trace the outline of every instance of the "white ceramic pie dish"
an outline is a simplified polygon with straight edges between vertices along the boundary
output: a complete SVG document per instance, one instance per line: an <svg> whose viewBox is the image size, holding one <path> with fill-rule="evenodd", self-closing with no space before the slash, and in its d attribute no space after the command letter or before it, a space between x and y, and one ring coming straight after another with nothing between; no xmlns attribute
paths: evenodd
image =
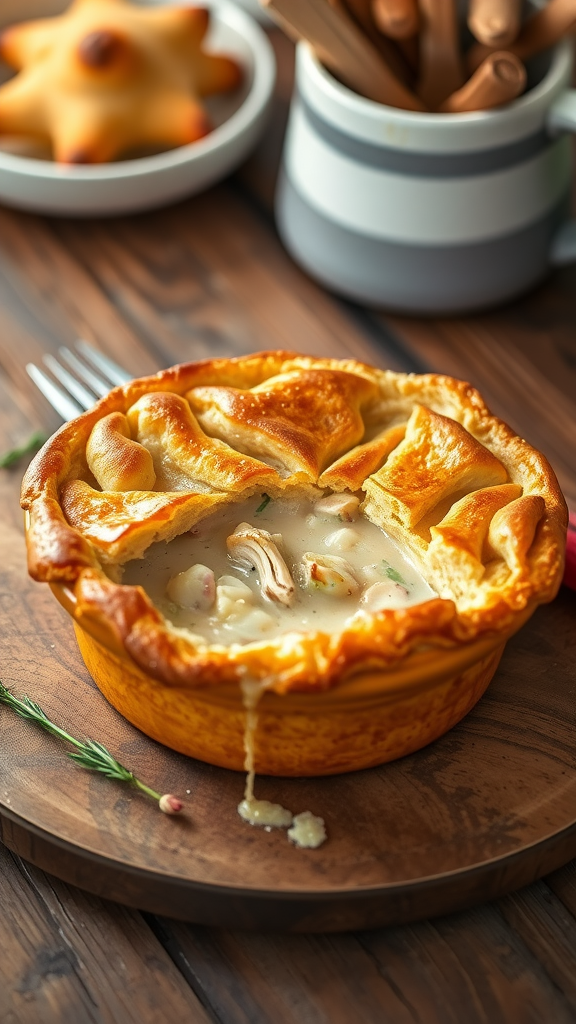
<svg viewBox="0 0 576 1024"><path fill-rule="evenodd" d="M101 216L135 212L161 206L201 191L225 176L246 157L264 129L275 80L275 59L266 35L249 15L224 0L200 0L198 5L211 7L212 17L208 47L237 58L245 70L245 85L234 94L214 98L206 103L216 127L208 136L194 143L154 155L94 166L62 166L48 159L30 155L14 140L0 139L0 202L34 212L70 216ZM58 14L67 7L67 0L2 0L0 7L0 30L10 24L30 18ZM12 72L0 61L0 81L6 80ZM155 0L142 6L165 5L165 0Z"/></svg>

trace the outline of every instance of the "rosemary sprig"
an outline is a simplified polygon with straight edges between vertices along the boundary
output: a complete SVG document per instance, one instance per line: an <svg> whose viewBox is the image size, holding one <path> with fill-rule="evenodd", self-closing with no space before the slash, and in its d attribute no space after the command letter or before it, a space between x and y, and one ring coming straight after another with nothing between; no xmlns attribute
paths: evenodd
<svg viewBox="0 0 576 1024"><path fill-rule="evenodd" d="M0 468L9 468L18 462L24 456L35 452L44 444L49 436L37 430L22 446L13 449L0 456Z"/></svg>
<svg viewBox="0 0 576 1024"><path fill-rule="evenodd" d="M182 802L171 794L161 795L143 783L129 770L117 761L104 745L92 740L80 741L52 722L38 704L26 696L18 698L0 682L0 703L7 706L22 718L33 722L50 734L74 746L77 751L68 751L67 756L82 768L104 774L107 778L126 783L137 789L158 802L160 808L165 814L177 814L182 808Z"/></svg>
<svg viewBox="0 0 576 1024"><path fill-rule="evenodd" d="M255 511L255 515L257 515L264 511L267 506L271 500L270 496L266 494L261 495L264 499Z"/></svg>

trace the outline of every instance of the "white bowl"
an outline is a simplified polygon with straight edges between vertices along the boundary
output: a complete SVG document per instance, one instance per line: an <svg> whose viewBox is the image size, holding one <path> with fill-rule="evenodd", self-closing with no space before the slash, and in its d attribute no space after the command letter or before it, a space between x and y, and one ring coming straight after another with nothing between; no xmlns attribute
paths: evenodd
<svg viewBox="0 0 576 1024"><path fill-rule="evenodd" d="M93 166L65 166L26 151L21 142L0 137L0 202L34 212L72 216L99 216L135 212L161 206L198 192L225 176L244 159L255 144L264 128L275 80L275 59L266 35L251 17L231 4L217 0L201 0L198 5L210 7L213 14L207 48L233 56L242 64L245 74L244 86L234 94L214 98L205 102L217 127L206 137L191 144L158 154ZM2 0L0 7L0 30L10 24L30 18L58 14L68 6L66 0ZM12 72L0 61L0 81L6 80ZM156 0L141 6L163 6L167 0Z"/></svg>

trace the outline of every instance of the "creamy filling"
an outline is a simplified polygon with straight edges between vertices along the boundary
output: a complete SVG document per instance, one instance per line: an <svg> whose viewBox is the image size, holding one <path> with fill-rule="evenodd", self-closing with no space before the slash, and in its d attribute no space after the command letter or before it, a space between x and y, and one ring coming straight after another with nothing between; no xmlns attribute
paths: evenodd
<svg viewBox="0 0 576 1024"><path fill-rule="evenodd" d="M420 603L436 595L392 539L360 513L355 497L332 495L315 503L308 500L254 498L206 518L189 532L167 543L153 544L143 559L126 564L122 582L141 585L169 622L204 638L206 642L226 645L262 640L293 631L340 632L355 615Z"/></svg>

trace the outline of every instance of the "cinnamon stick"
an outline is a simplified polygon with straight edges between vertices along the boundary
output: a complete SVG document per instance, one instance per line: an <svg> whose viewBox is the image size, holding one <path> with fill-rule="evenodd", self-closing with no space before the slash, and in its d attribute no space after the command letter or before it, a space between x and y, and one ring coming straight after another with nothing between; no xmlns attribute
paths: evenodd
<svg viewBox="0 0 576 1024"><path fill-rule="evenodd" d="M420 48L420 77L417 91L428 109L437 109L444 100L463 85L464 79L463 61L460 52L456 4L454 0L420 0L421 41Z"/></svg>
<svg viewBox="0 0 576 1024"><path fill-rule="evenodd" d="M505 47L515 40L520 30L520 0L470 0L468 19L468 25L472 33L479 42L488 46Z"/></svg>
<svg viewBox="0 0 576 1024"><path fill-rule="evenodd" d="M419 18L416 0L373 0L372 5L373 16L377 26L384 34L394 39L406 39L415 35L419 27Z"/></svg>
<svg viewBox="0 0 576 1024"><path fill-rule="evenodd" d="M513 100L522 93L526 84L526 69L518 58L509 52L499 51L487 57L466 83L443 102L438 111L445 113L454 113L495 108Z"/></svg>
<svg viewBox="0 0 576 1024"><path fill-rule="evenodd" d="M554 45L564 36L576 29L576 0L551 0L546 6L529 17L523 25L517 38L507 49L521 60L525 61ZM471 48L467 56L467 62L470 70L474 70L494 48L485 46L478 43Z"/></svg>
<svg viewBox="0 0 576 1024"><path fill-rule="evenodd" d="M412 85L415 77L415 67L411 61L407 60L402 47L392 40L383 35L376 25L372 12L372 0L343 0L344 6L381 55L385 62L397 77L405 84ZM342 4L341 0L328 0L332 5L341 8Z"/></svg>
<svg viewBox="0 0 576 1024"><path fill-rule="evenodd" d="M423 111L425 107L422 101L405 86L386 64L376 49L344 9L337 9L329 4L327 0L263 0L264 5L285 25L289 34L309 41L320 59L342 82L358 93L374 101L408 110Z"/></svg>
<svg viewBox="0 0 576 1024"><path fill-rule="evenodd" d="M396 40L396 44L409 68L415 76L419 76L420 64L420 46L419 35L417 34L406 39L400 39Z"/></svg>

